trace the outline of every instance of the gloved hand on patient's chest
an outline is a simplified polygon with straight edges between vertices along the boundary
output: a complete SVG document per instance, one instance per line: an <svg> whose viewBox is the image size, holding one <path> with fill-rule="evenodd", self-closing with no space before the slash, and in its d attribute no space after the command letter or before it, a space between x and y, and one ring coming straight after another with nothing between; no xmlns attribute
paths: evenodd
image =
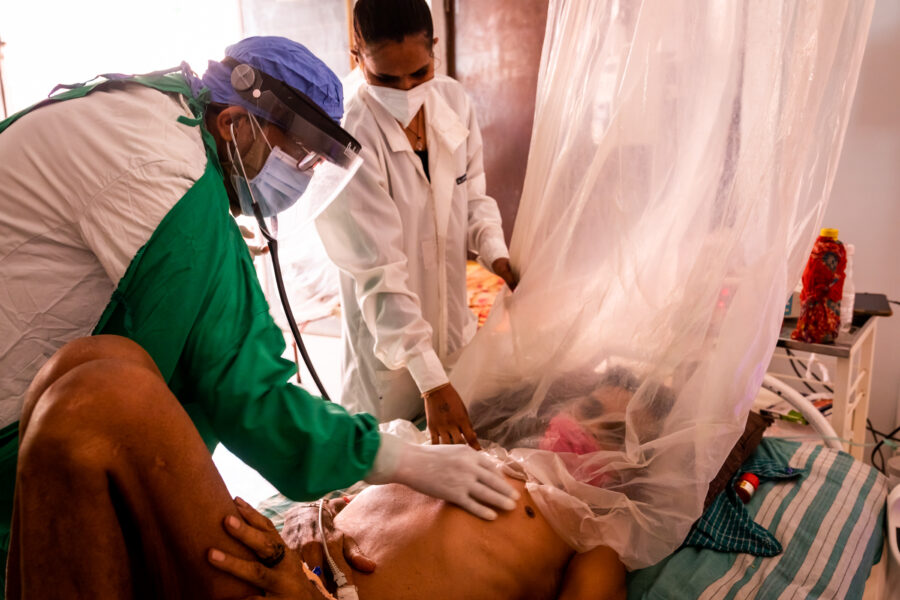
<svg viewBox="0 0 900 600"><path fill-rule="evenodd" d="M488 456L463 445L443 445L433 446L410 444L391 434L381 433L381 443L373 468L364 480L373 484L400 483L425 494L450 502L485 520L494 520L498 513L490 507L508 511L515 507L519 494L501 475L497 466Z"/></svg>

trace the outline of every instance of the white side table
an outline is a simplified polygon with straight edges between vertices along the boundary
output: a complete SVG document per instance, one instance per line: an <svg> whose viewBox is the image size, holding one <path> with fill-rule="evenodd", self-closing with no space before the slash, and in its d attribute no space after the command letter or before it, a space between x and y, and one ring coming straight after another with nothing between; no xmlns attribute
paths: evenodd
<svg viewBox="0 0 900 600"><path fill-rule="evenodd" d="M785 351L789 350L802 361L808 362L810 354L835 358L836 362L833 378L828 385L833 388L833 405L830 419L833 427L840 438L854 441L853 445L845 443L843 449L859 460L863 460L866 435L866 421L868 415L876 332L878 319L873 316L862 315L856 318L849 332L840 334L834 344L814 344L792 340L790 336L796 325L796 319L786 319L783 323L773 358L789 359ZM789 381L804 381L819 384L813 380L779 372L776 377Z"/></svg>

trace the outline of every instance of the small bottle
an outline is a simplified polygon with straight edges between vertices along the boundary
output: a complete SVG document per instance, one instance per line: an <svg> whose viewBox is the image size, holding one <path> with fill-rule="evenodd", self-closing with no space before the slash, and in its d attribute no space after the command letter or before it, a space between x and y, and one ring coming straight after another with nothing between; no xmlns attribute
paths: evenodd
<svg viewBox="0 0 900 600"><path fill-rule="evenodd" d="M855 297L855 287L852 276L852 260L855 249L853 244L845 244L846 262L845 275L840 308L840 320L841 324L840 328L841 332L847 333L850 331L852 323Z"/></svg>
<svg viewBox="0 0 900 600"><path fill-rule="evenodd" d="M749 473L743 473L735 484L735 490L738 496L744 504L748 503L754 494L759 485L759 479L755 474Z"/></svg>
<svg viewBox="0 0 900 600"><path fill-rule="evenodd" d="M809 343L833 343L838 334L840 327L840 307L845 274L846 256L844 246L838 239L838 229L822 229L815 243L802 276L803 289L801 295L801 312L795 329L791 334L792 339Z"/></svg>

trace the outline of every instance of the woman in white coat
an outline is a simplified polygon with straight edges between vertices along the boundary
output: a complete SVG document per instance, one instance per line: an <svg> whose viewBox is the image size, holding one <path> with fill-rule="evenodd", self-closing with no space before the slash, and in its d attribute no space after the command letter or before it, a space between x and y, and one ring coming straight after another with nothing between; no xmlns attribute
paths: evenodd
<svg viewBox="0 0 900 600"><path fill-rule="evenodd" d="M467 251L476 254L481 263L515 287L496 202L485 193L481 135L469 99L458 81L434 74L433 29L430 11L424 0L359 0L354 8L355 54L365 81L347 102L343 126L362 143L363 166L342 194L317 220L318 230L329 256L340 267L344 341L342 404L352 411L368 412L385 421L397 418L416 419L424 410L433 443L466 443L478 447L465 407L446 374L458 353L475 332L475 318L468 309L465 284Z"/></svg>

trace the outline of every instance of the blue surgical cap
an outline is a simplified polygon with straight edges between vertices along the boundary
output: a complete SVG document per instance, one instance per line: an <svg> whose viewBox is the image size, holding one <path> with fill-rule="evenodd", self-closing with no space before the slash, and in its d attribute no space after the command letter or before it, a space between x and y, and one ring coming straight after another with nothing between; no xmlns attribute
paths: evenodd
<svg viewBox="0 0 900 600"><path fill-rule="evenodd" d="M226 55L260 70L305 94L322 108L335 121L339 122L343 114L342 85L333 71L301 44L283 37L271 36L248 37L226 48ZM217 61L209 61L207 70L201 79L203 83L209 90L213 101L221 104L242 106L262 118L267 117L254 106L244 101L231 87L231 68Z"/></svg>

